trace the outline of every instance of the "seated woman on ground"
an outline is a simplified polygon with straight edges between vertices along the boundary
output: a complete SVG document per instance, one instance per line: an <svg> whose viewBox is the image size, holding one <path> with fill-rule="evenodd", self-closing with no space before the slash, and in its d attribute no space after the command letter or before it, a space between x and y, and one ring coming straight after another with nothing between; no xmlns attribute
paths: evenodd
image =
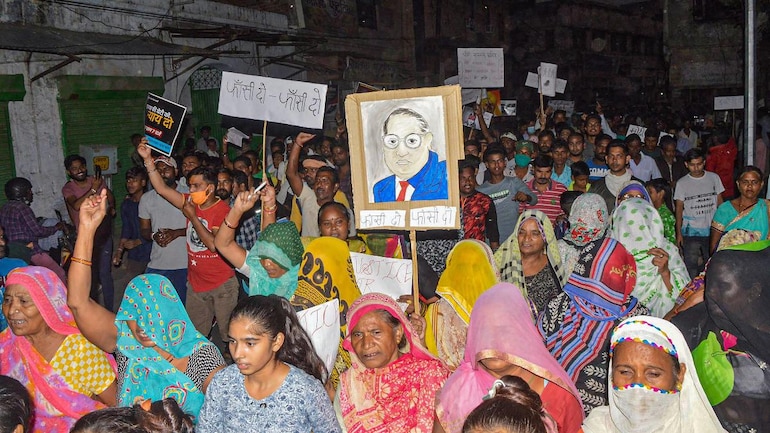
<svg viewBox="0 0 770 433"><path fill-rule="evenodd" d="M68 303L78 324L87 338L104 351L115 355L118 367L118 405L131 406L139 400L175 398L184 412L196 417L203 402L204 393L214 374L225 366L224 360L219 350L193 327L185 309L169 279L156 274L144 274L133 278L127 287L117 315L109 311L89 298L91 278L90 260L92 256L94 233L106 212L105 194L90 196L80 208L80 225L69 273ZM135 386L135 377L142 377L141 386Z"/></svg>
<svg viewBox="0 0 770 433"><path fill-rule="evenodd" d="M116 396L115 371L107 355L99 348L87 340L75 324L72 313L66 303L67 290L55 272L43 267L31 266L14 269L6 278L6 290L3 301L2 310L10 326L0 334L0 374L15 378L27 387L35 403L36 409L34 432L67 432L74 422L83 415L97 409L114 405ZM86 298L91 289L86 289Z"/></svg>
<svg viewBox="0 0 770 433"><path fill-rule="evenodd" d="M614 330L611 338L610 361L610 373L607 386L610 391L609 406L595 407L583 424L584 433L627 433L638 432L661 433L720 433L724 432L701 386L691 353L680 331L670 322L650 316L636 316L625 320Z"/></svg>
<svg viewBox="0 0 770 433"><path fill-rule="evenodd" d="M388 296L380 293L367 293L354 302L347 314L348 332L343 345L352 358L352 365L342 376L335 404L340 422L349 433L384 432L403 432L428 433L432 431L434 420L433 406L436 394L444 382L449 372L442 362L429 353L420 342L420 338L396 302Z"/></svg>
<svg viewBox="0 0 770 433"><path fill-rule="evenodd" d="M35 409L28 390L17 380L8 376L0 376L0 433L28 433L32 431Z"/></svg>
<svg viewBox="0 0 770 433"><path fill-rule="evenodd" d="M469 414L464 423L462 433L557 433L557 427L555 422L543 408L542 401L539 395L530 388L526 381L517 376L511 376L507 375L495 381L484 401Z"/></svg>
<svg viewBox="0 0 770 433"><path fill-rule="evenodd" d="M300 324L291 304L285 299L276 295L264 296L257 295L241 300L232 312L227 340L234 363L217 374L212 382L200 415L200 421L196 429L197 433L237 432L242 433L280 433L289 432L340 433L340 428L335 417L333 408L322 383L326 379L327 373L323 363L314 350L309 337Z"/></svg>
<svg viewBox="0 0 770 433"><path fill-rule="evenodd" d="M70 433L193 433L193 422L191 417L183 412L175 400L170 397L159 401L145 400L132 406L109 408L95 411L82 417L73 427Z"/></svg>

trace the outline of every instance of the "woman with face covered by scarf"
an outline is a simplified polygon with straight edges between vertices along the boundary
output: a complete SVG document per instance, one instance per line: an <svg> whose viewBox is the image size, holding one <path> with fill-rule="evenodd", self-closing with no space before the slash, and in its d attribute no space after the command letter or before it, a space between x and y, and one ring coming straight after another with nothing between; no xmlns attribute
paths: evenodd
<svg viewBox="0 0 770 433"><path fill-rule="evenodd" d="M624 320L613 332L610 347L609 405L594 409L583 424L583 432L588 433L720 433L724 432L700 384L691 353L681 333L674 325L662 319L648 316L638 316Z"/></svg>
<svg viewBox="0 0 770 433"><path fill-rule="evenodd" d="M585 193L576 198L569 215L569 229L557 243L562 262L562 267L567 274L576 271L575 267L582 250L595 243L600 244L606 235L610 220L606 205L603 198L597 194L591 193ZM579 269L577 273L583 273Z"/></svg>
<svg viewBox="0 0 770 433"><path fill-rule="evenodd" d="M603 379L607 377L609 344L609 335L614 326L625 317L649 313L647 309L639 304L638 300L630 295L636 283L636 266L633 258L619 242L610 238L605 238L600 244L591 244L580 253L578 270L573 273L560 294L553 298L538 319L538 327L545 340L548 349L575 383L587 412L607 403L607 390Z"/></svg>

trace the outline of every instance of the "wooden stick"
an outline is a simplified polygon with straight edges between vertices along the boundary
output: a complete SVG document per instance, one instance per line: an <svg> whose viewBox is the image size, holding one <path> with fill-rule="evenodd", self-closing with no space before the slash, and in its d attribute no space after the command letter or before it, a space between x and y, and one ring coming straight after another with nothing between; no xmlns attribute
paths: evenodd
<svg viewBox="0 0 770 433"><path fill-rule="evenodd" d="M411 250L412 261L413 269L412 267L413 281L413 292L415 312L418 314L420 313L419 305L419 288L418 273L417 250L417 245L416 232L413 228L409 233L410 238Z"/></svg>
<svg viewBox="0 0 770 433"><path fill-rule="evenodd" d="M266 149L267 127L268 123L265 119L263 122L262 141L263 139L262 148L262 153L263 169L262 171L263 181L267 181L267 166ZM260 219L261 230L264 230L265 226L265 220L262 216ZM262 214L260 215L264 216L264 202L260 201L260 207Z"/></svg>

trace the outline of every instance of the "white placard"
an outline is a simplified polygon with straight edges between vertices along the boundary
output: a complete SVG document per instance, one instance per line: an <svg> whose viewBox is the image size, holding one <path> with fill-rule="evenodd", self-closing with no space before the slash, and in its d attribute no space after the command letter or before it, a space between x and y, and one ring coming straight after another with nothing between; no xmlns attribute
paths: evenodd
<svg viewBox="0 0 770 433"><path fill-rule="evenodd" d="M629 125L626 133L626 137L627 137L633 134L637 134L641 139L643 141L644 141L645 133L647 129L648 128L636 125Z"/></svg>
<svg viewBox="0 0 770 433"><path fill-rule="evenodd" d="M229 116L280 123L314 129L323 129L324 110L327 90L326 85L289 80L285 80L227 72L222 72L218 113Z"/></svg>
<svg viewBox="0 0 770 433"><path fill-rule="evenodd" d="M525 82L525 87L538 88L538 84L539 82L538 78L538 74L530 72L528 72L527 78ZM564 93L565 89L566 89L567 81L562 79L556 78L556 93Z"/></svg>
<svg viewBox="0 0 770 433"><path fill-rule="evenodd" d="M575 102L571 100L559 100L553 99L548 101L547 105L554 109L554 111L559 110L564 110L568 119L571 117L574 111Z"/></svg>
<svg viewBox="0 0 770 433"><path fill-rule="evenodd" d="M389 258L358 253L350 253L353 266L358 286L362 294L373 292L383 293L397 300L400 295L412 295L412 260Z"/></svg>
<svg viewBox="0 0 770 433"><path fill-rule="evenodd" d="M462 105L470 104L476 102L479 93L479 89L469 88L461 88L461 93ZM459 76L455 75L444 80L444 85L459 85ZM486 90L482 89L484 94L486 94Z"/></svg>
<svg viewBox="0 0 770 433"><path fill-rule="evenodd" d="M463 88L470 87L478 88L487 87L500 88L504 87L504 53L503 48L458 48L457 54L458 60L459 83Z"/></svg>
<svg viewBox="0 0 770 433"><path fill-rule="evenodd" d="M234 127L232 127L227 130L226 136L228 143L234 145L238 147L242 147L242 143L243 139L248 138L248 135L242 132Z"/></svg>
<svg viewBox="0 0 770 433"><path fill-rule="evenodd" d="M723 110L744 109L744 95L738 95L736 96L728 96L714 97L714 110Z"/></svg>
<svg viewBox="0 0 770 433"><path fill-rule="evenodd" d="M481 129L479 122L479 120L476 115L473 108L469 106L465 106L463 109L463 125L467 127L473 128L477 130ZM495 116L491 113L484 111L482 114L484 118L487 127L489 127L492 119Z"/></svg>
<svg viewBox="0 0 770 433"><path fill-rule="evenodd" d="M366 229L388 227L406 227L406 210L362 210L360 213L359 229Z"/></svg>
<svg viewBox="0 0 770 433"><path fill-rule="evenodd" d="M329 373L333 369L338 352L340 337L340 322L339 299L335 299L311 308L297 312L299 322L303 328L308 334L318 355L324 363Z"/></svg>
<svg viewBox="0 0 770 433"><path fill-rule="evenodd" d="M455 228L455 220L457 213L457 208L449 206L432 206L430 207L414 208L410 209L410 225L413 227L430 227L435 228L440 227Z"/></svg>
<svg viewBox="0 0 770 433"><path fill-rule="evenodd" d="M558 66L555 64L541 62L538 71L541 93L546 96L554 97L556 94L556 83Z"/></svg>
<svg viewBox="0 0 770 433"><path fill-rule="evenodd" d="M565 89L566 89L567 81L562 79L557 78L556 81L556 93L564 93Z"/></svg>

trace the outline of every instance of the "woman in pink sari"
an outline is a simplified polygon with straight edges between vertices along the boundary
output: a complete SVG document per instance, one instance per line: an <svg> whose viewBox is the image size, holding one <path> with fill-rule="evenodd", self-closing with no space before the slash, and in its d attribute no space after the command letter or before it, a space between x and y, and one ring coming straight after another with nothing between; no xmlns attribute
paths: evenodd
<svg viewBox="0 0 770 433"><path fill-rule="evenodd" d="M553 420L547 428L549 433L574 433L579 431L583 418L583 411L579 395L572 381L558 362L550 355L531 317L529 305L517 287L508 283L500 283L487 290L478 298L471 314L463 363L449 378L437 397L436 414L438 421L433 432L459 433L468 414L481 403L483 398L492 387L495 380L507 375L519 376L541 397L544 408Z"/></svg>
<svg viewBox="0 0 770 433"><path fill-rule="evenodd" d="M66 303L66 288L53 271L42 267L30 266L17 269L8 274L2 308L10 326L0 334L0 374L15 378L27 388L35 403L35 415L34 432L47 433L66 433L81 416L108 405L115 406L116 394L114 363L108 356L84 338L76 326L71 312Z"/></svg>
<svg viewBox="0 0 770 433"><path fill-rule="evenodd" d="M432 431L434 418L433 404L436 393L441 387L449 372L442 362L433 356L420 342L420 338L396 302L388 296L380 293L370 293L362 296L352 304L347 314L348 334L343 343L344 348L351 354L352 366L342 374L335 406L348 433L380 433L399 432L428 433Z"/></svg>

